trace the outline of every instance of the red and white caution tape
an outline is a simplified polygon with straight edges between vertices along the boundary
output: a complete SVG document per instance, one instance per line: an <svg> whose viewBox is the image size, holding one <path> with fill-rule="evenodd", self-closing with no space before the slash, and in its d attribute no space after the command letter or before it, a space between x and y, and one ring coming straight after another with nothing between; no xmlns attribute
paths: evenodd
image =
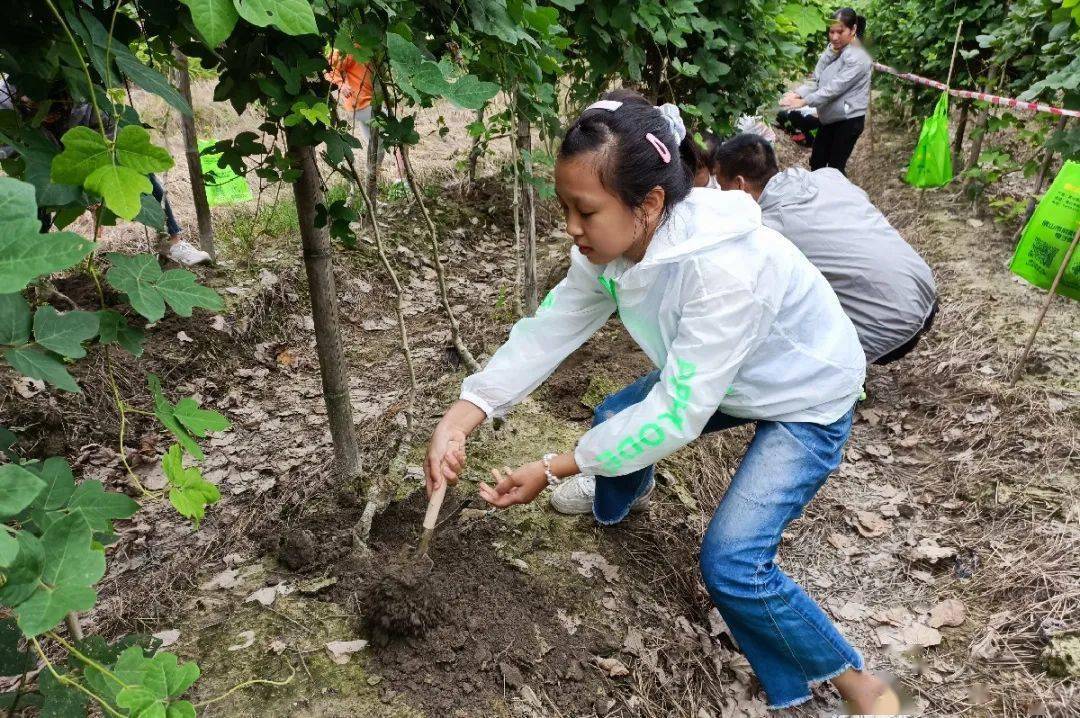
<svg viewBox="0 0 1080 718"><path fill-rule="evenodd" d="M929 86L941 90L948 90L949 94L956 97L968 98L987 102L1012 108L1040 112L1044 112L1059 116L1080 117L1080 110L1073 110L1055 107L1041 103L1024 101L978 92L949 88L943 83L910 73L905 73L883 64L875 62L874 69L884 72L918 84Z"/></svg>

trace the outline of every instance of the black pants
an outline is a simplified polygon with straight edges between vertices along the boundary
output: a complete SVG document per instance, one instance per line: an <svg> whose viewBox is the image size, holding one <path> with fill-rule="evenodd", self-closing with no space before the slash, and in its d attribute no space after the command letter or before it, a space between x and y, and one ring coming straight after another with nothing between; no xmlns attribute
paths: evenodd
<svg viewBox="0 0 1080 718"><path fill-rule="evenodd" d="M815 139L810 159L811 171L827 167L837 168L841 173L845 173L846 164L864 127L865 116L859 117L822 125Z"/></svg>
<svg viewBox="0 0 1080 718"><path fill-rule="evenodd" d="M920 341L923 335L932 328L937 313L939 308L939 304L936 300L933 306L923 325L920 329L910 340L874 361L873 364L878 365L885 365L901 359L912 351Z"/></svg>

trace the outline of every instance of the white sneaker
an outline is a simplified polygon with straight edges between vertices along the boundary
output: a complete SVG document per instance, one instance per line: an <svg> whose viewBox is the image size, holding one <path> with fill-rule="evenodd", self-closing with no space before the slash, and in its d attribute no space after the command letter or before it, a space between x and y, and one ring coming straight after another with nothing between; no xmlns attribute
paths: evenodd
<svg viewBox="0 0 1080 718"><path fill-rule="evenodd" d="M595 477L583 474L579 474L565 480L553 489L549 501L554 510L563 514L587 514L592 512L595 493ZM655 479L644 495L635 500L631 507L631 512L640 512L647 508L651 500L651 496L655 488Z"/></svg>
<svg viewBox="0 0 1080 718"><path fill-rule="evenodd" d="M181 240L174 243L170 243L164 253L167 258L180 264L187 266L191 266L212 261L211 256L206 252L197 248L186 240Z"/></svg>

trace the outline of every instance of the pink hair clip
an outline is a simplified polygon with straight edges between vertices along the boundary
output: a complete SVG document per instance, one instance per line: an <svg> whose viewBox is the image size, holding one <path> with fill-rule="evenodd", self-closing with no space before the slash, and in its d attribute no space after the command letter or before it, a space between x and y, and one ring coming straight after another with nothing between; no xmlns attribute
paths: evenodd
<svg viewBox="0 0 1080 718"><path fill-rule="evenodd" d="M648 133L644 136L654 147L665 164L669 164L671 161L671 153L666 145L652 133Z"/></svg>

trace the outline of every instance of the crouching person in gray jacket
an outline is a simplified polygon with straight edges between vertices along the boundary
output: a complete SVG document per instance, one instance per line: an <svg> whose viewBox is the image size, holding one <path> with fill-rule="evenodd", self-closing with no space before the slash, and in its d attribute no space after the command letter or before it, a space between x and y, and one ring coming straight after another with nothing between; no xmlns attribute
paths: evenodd
<svg viewBox="0 0 1080 718"><path fill-rule="evenodd" d="M714 171L722 190L744 190L756 199L761 207L763 224L783 234L818 268L829 282L858 333L868 363L887 364L909 353L932 324L937 310L936 288L930 268L869 200L866 193L832 167L809 172L799 166L780 172L773 146L755 134L740 134L722 144L716 153Z"/></svg>

